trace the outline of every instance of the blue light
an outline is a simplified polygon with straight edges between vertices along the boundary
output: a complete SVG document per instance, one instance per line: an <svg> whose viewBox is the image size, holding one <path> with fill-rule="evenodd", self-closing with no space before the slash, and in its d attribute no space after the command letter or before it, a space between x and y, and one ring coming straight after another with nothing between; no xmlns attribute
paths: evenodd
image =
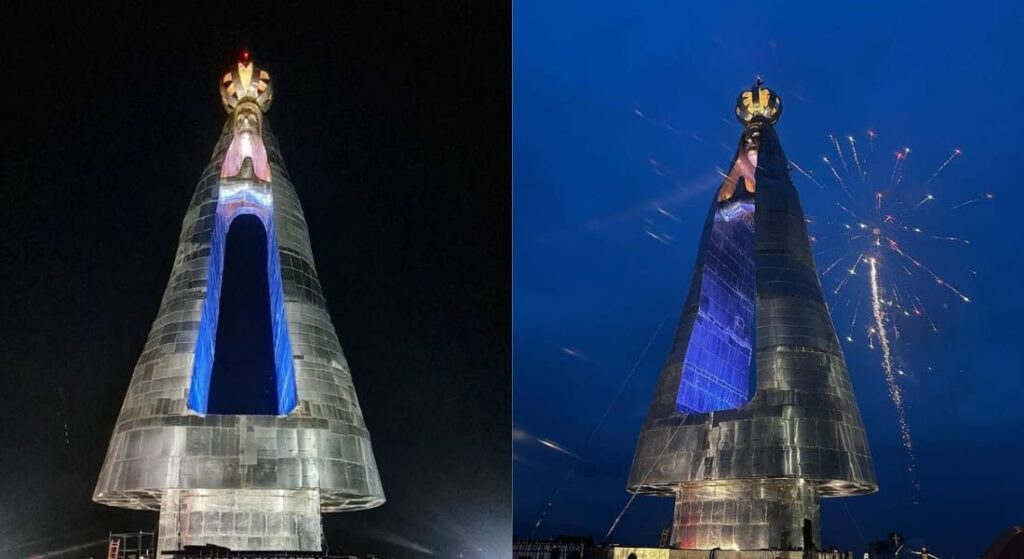
<svg viewBox="0 0 1024 559"><path fill-rule="evenodd" d="M297 396L293 361L285 309L276 232L271 212L266 221L268 240L268 260L267 269L270 292L276 373L278 410L278 415L287 415L297 406Z"/></svg>
<svg viewBox="0 0 1024 559"><path fill-rule="evenodd" d="M698 413L734 409L746 403L751 398L751 362L755 313L753 203L744 201L731 204L716 211L708 241L703 253L703 269L698 310L684 356L681 380L676 400L676 411Z"/></svg>
<svg viewBox="0 0 1024 559"><path fill-rule="evenodd" d="M249 214L257 216L265 227L267 238L267 267L274 351L278 415L288 415L297 405L297 391L285 310L277 242L269 187L247 183L225 183L220 190L211 242L207 280L207 291L197 337L192 378L187 402L189 409L203 415L207 414L210 389L210 379L214 361L216 333L220 302L226 235L232 221L240 215ZM260 187L267 189L262 192L255 190Z"/></svg>

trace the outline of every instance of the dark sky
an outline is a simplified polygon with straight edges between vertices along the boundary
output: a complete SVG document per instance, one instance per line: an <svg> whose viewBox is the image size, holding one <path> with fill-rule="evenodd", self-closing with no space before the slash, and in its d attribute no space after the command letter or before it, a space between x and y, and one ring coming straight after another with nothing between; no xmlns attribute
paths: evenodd
<svg viewBox="0 0 1024 559"><path fill-rule="evenodd" d="M221 281L215 347L220 350L215 352L211 369L207 414L255 414L276 415L279 407L277 388L270 297L264 295L271 291L267 273L252 273L266 266L268 240L265 226L258 216L252 215L240 215L232 221L225 238L224 259Z"/></svg>
<svg viewBox="0 0 1024 559"><path fill-rule="evenodd" d="M325 517L326 536L333 550L382 551L409 557L420 547L444 556L489 557L510 540L510 187L509 8L475 3L380 7L371 1L328 12L307 9L308 3L282 2L272 9L249 1L209 5L166 2L164 13L136 11L131 2L116 10L35 5L29 14L4 9L0 44L4 107L0 140L0 252L3 311L0 315L0 379L4 403L0 412L0 556L24 556L102 539L108 531L153 528L157 516L94 505L90 498L118 411L168 278L185 209L226 118L217 93L217 81L244 46L275 78L275 103L268 115L306 213L319 274L336 329L349 361L388 499L386 506L370 511Z"/></svg>
<svg viewBox="0 0 1024 559"><path fill-rule="evenodd" d="M937 199L914 216L924 231L968 238L972 245L915 240L905 247L972 297L967 305L920 273L909 282L940 330L936 333L922 320L902 322L895 350L916 454L920 504L915 505L895 410L888 397L878 351L867 348L863 314L852 343L843 343L882 489L874 495L823 502L823 543L857 550L895 530L943 557L975 558L1009 526L1022 522L1020 465L1024 459L1024 354L1020 348L1024 302L1019 209L1024 199L1016 177L1021 161L1018 97L1024 86L1019 58L1022 12L1018 6L956 2L783 3L554 3L518 2L513 16L514 321L515 533L526 537L558 487L563 486L537 536L588 533L601 540L629 498L624 488L637 436L690 281L699 235L720 167L727 167L741 130L731 113L737 93L759 74L784 98L785 111L777 129L788 156L820 178L824 188L795 176L820 252L835 243L838 191L820 157L835 157L827 135L856 135L865 153L868 128L877 132L873 154L876 176L890 171L895 150L911 146L903 183L886 195L915 204L932 172L958 146L964 153L928 186ZM611 537L617 542L653 545L672 514L670 499L638 497ZM862 278L840 297L830 295L841 274L824 281L840 332L852 322L849 294L866 293ZM628 383L623 382L659 325L664 324ZM953 210L949 207L988 192L995 198ZM558 443L579 460L539 443L541 438ZM672 236L665 244L646 233ZM655 211L655 202L679 221ZM587 437L608 413L589 445Z"/></svg>

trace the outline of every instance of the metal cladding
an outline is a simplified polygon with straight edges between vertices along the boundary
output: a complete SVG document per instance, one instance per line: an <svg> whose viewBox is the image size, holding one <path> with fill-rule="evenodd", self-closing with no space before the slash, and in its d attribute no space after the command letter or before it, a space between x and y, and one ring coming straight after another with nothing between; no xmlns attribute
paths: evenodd
<svg viewBox="0 0 1024 559"><path fill-rule="evenodd" d="M170 551L191 544L216 544L238 549L321 550L320 512L354 511L380 506L385 498L350 371L329 316L315 268L306 222L276 142L256 102L243 96L229 119L186 212L171 275L156 318L129 385L93 497L97 503L133 509L161 510L159 548ZM265 230L277 408L266 415L216 415L207 413L226 236L234 218L244 215L256 215ZM232 145L238 146L239 165L228 173L223 168ZM255 159L266 159L266 173L261 174Z"/></svg>
<svg viewBox="0 0 1024 559"><path fill-rule="evenodd" d="M740 547L740 542L751 542L747 550L768 548L787 549L802 548L805 521L810 521L810 526L817 526L820 516L820 508L814 485L801 479L776 478L739 482L733 481L687 485L678 492L675 502L673 524L673 539L676 545L685 549L699 549L703 542L718 540L723 548Z"/></svg>
<svg viewBox="0 0 1024 559"><path fill-rule="evenodd" d="M870 493L877 490L872 459L844 359L818 279L798 194L790 179L788 163L772 125L779 112L744 119L742 94L736 112L746 125L732 169L712 203L704 229L687 300L638 441L627 489L635 493L670 495L677 499L672 546L687 549L779 549L812 547L818 540L818 498ZM782 106L775 94L763 94L759 82L749 95Z"/></svg>

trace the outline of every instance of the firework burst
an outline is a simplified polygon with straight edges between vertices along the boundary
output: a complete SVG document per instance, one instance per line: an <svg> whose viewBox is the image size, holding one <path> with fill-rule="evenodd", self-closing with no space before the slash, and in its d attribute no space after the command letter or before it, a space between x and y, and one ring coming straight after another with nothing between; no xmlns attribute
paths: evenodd
<svg viewBox="0 0 1024 559"><path fill-rule="evenodd" d="M916 499L918 488L913 438L906 417L904 393L898 378L905 374L899 349L901 327L910 321L923 321L932 332L939 329L925 300L934 301L937 295L945 306L951 300L969 304L970 298L962 289L938 274L908 247L927 241L963 247L971 243L958 236L927 232L915 222L924 213L941 209L953 211L994 198L991 194L984 194L956 204L939 203L939 197L931 189L940 189L943 172L963 154L959 148L951 150L922 183L904 179L912 150L907 146L895 151L888 165L880 157L872 168L878 134L869 130L866 142L868 149L858 152L858 139L848 135L845 142L839 141L835 135L828 134L829 153L821 157L824 168L818 179L811 170L797 169L799 174L808 178L819 187L836 187L838 218L823 222L839 230L837 234L814 238L823 281L836 306L852 307L852 316L844 340L849 343L863 342L880 352L880 363L891 401L896 409L901 439L907 454L907 469Z"/></svg>

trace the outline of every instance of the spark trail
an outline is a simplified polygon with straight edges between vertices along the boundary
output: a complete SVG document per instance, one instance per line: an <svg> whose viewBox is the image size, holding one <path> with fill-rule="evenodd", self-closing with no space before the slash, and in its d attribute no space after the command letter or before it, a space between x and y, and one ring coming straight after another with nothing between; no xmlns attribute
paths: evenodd
<svg viewBox="0 0 1024 559"><path fill-rule="evenodd" d="M902 179L902 175L899 174L905 162L909 157L911 151L909 147L905 147L901 152L897 152L892 174L890 181L897 185Z"/></svg>
<svg viewBox="0 0 1024 559"><path fill-rule="evenodd" d="M952 153L933 173L930 177L924 184L924 186L928 186L954 159L962 154L962 152L959 148L955 148Z"/></svg>
<svg viewBox="0 0 1024 559"><path fill-rule="evenodd" d="M930 201L934 200L934 196L930 194L928 194L911 209L915 210L924 204Z"/></svg>
<svg viewBox="0 0 1024 559"><path fill-rule="evenodd" d="M835 147L836 153L837 153L846 175L849 176L851 175L845 158L843 154L839 144L834 135L830 134L829 133L829 137L832 141Z"/></svg>
<svg viewBox="0 0 1024 559"><path fill-rule="evenodd" d="M953 293L966 303L970 302L970 298L960 291L919 261L906 253L894 241L889 241L890 249L907 259L917 267L923 270L932 277L937 284L947 289Z"/></svg>
<svg viewBox="0 0 1024 559"><path fill-rule="evenodd" d="M971 199L953 206L949 209L956 209L979 202L985 200L990 200L994 198L994 194L988 193L983 196Z"/></svg>
<svg viewBox="0 0 1024 559"><path fill-rule="evenodd" d="M797 163L790 159L790 164L800 173L811 181L820 188L825 188L816 179L801 167Z"/></svg>
<svg viewBox="0 0 1024 559"><path fill-rule="evenodd" d="M853 317L846 338L847 342L852 342L853 340L852 334L857 322L859 307L860 309L860 298L858 295L858 299L856 304L854 307Z"/></svg>
<svg viewBox="0 0 1024 559"><path fill-rule="evenodd" d="M822 161L826 164L832 173L837 182L840 187L847 195L852 201L853 197L845 183L830 160L826 157L822 157Z"/></svg>
<svg viewBox="0 0 1024 559"><path fill-rule="evenodd" d="M859 159L855 140L853 136L848 136L848 140L850 145L853 158L857 168L860 180L864 180L866 177L864 171L862 167Z"/></svg>
<svg viewBox="0 0 1024 559"><path fill-rule="evenodd" d="M904 406L902 391L897 381L894 370L892 352L886 325L888 321L882 299L882 290L879 283L878 272L878 259L873 256L868 258L872 313L874 318L874 333L878 340L882 355L882 364L890 398L896 407L902 443L908 454L908 472L915 490L920 489L915 476L916 465L916 458L914 454L913 442Z"/></svg>

